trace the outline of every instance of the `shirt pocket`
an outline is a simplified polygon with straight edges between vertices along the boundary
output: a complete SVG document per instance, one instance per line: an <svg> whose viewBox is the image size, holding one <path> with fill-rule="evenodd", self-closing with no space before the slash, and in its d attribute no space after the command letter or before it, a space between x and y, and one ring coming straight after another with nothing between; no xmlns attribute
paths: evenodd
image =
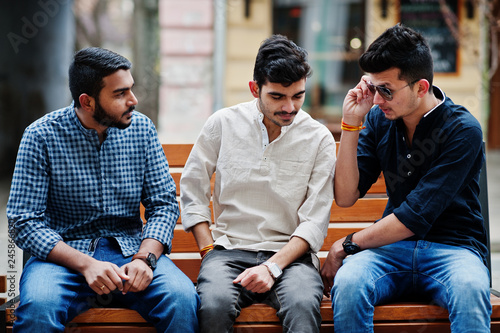
<svg viewBox="0 0 500 333"><path fill-rule="evenodd" d="M289 202L294 202L299 205L304 199L307 193L308 185L311 171L311 167L307 161L294 161L282 160L279 164L279 168L276 172L276 184L275 186L276 192Z"/></svg>

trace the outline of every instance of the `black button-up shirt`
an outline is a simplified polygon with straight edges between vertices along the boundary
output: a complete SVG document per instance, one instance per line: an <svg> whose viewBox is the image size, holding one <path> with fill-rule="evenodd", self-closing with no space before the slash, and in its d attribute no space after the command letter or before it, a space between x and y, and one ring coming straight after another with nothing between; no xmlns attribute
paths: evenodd
<svg viewBox="0 0 500 333"><path fill-rule="evenodd" d="M384 214L386 216L392 213L409 229L415 234L410 240L423 240L468 248L476 251L485 259L487 252L487 239L478 197L479 191L479 173L485 158L481 126L475 117L464 107L453 103L439 88L434 87L434 93L442 102L433 110L425 115L418 124L410 146L406 134L405 126L402 120L391 121L387 119L377 105L368 114L365 122L366 128L361 131L358 147L358 162L360 173L360 181L358 187L363 197L382 171L384 175L389 199Z"/></svg>

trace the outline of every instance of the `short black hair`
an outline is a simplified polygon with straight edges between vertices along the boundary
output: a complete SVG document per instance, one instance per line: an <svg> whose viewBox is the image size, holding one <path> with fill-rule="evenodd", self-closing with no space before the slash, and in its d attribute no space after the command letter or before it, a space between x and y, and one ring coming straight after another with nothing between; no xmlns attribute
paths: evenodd
<svg viewBox="0 0 500 333"><path fill-rule="evenodd" d="M286 87L304 78L312 76L312 71L307 61L307 51L297 45L286 37L281 35L272 35L271 37L263 41L259 49L255 62L253 78L260 89L266 82L280 83Z"/></svg>
<svg viewBox="0 0 500 333"><path fill-rule="evenodd" d="M379 73L392 68L398 68L400 72L399 78L409 83L421 79L426 79L432 86L433 78L433 61L429 45L423 36L416 31L399 23L393 27L388 29L374 41L362 55L359 60L359 64L362 70L368 73Z"/></svg>
<svg viewBox="0 0 500 333"><path fill-rule="evenodd" d="M103 86L103 78L112 74L120 69L129 70L132 66L131 62L124 57L112 51L106 49L95 47L91 47L80 50L76 53L72 62L69 68L69 87L74 101L75 107L80 107L79 96L84 93L97 99Z"/></svg>

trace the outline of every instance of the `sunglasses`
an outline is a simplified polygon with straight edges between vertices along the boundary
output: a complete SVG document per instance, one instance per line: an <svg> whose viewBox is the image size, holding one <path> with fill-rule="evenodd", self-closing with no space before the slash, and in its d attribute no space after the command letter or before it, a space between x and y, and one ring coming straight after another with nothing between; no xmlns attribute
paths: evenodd
<svg viewBox="0 0 500 333"><path fill-rule="evenodd" d="M372 94L375 94L376 90L382 98L387 101L391 101L393 98L394 93L403 89L419 81L421 79L418 79L414 81L397 90L390 90L389 88L382 86L376 86L371 83L372 82L367 82L367 85Z"/></svg>

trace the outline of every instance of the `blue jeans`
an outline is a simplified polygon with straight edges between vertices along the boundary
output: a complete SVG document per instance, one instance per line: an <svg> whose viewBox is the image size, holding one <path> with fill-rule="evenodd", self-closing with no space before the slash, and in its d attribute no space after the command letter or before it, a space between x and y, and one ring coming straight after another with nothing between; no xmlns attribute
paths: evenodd
<svg viewBox="0 0 500 333"><path fill-rule="evenodd" d="M90 289L83 275L59 265L41 260L32 257L27 263L23 271L20 283L20 305L16 311L17 319L14 323L14 332L34 332L42 330L46 332L63 332L66 324L79 314L92 307L100 307L120 305L138 311L142 317L155 326L158 332L198 332L197 310L199 306L199 299L193 284L188 277L178 269L168 257L162 255L154 272L153 280L146 290L136 293L130 292L123 296L119 291L106 295L99 295ZM131 261L131 257L125 258L121 253L118 243L114 239L100 238L93 257L99 260L113 262L119 267Z"/></svg>
<svg viewBox="0 0 500 333"><path fill-rule="evenodd" d="M440 306L448 310L451 324L451 331L455 333L462 332L475 333L490 332L490 323L491 307L489 289L489 272L478 254L468 249L424 241L402 241L386 246L362 251L345 259L335 278L332 293L335 332L364 333L373 331L373 320L374 306L396 300L402 297L412 296Z"/></svg>
<svg viewBox="0 0 500 333"><path fill-rule="evenodd" d="M217 246L216 249L209 252L203 261L198 279L198 290L201 300L201 305L199 315L201 332L205 333L210 332L218 333L233 332L233 323L240 313L242 308L257 302L266 303L277 310L277 315L282 323L284 332L318 332L321 322L320 307L323 285L319 273L313 264L311 255L305 255L284 269L283 273L269 292L259 294L248 291L239 285L232 282L238 275L248 268L261 264L275 253L269 252L256 252L237 250L227 250ZM259 317L254 320L259 322Z"/></svg>

